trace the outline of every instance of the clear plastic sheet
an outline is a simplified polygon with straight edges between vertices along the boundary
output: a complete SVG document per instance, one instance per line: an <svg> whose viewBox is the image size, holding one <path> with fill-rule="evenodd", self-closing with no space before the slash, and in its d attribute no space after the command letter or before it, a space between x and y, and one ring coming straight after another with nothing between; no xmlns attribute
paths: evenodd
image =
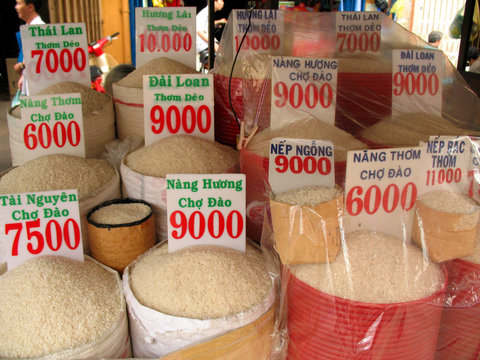
<svg viewBox="0 0 480 360"><path fill-rule="evenodd" d="M259 131L240 152L240 170L247 175L247 235L259 242L269 258L272 272L277 271L281 284L276 326L272 335L275 339L270 355L271 359L407 359L411 360L440 359L468 360L477 358L480 347L480 280L478 220L478 146L468 137L460 137L473 155L468 162L456 165L472 182L459 182L458 186L447 180L435 187L434 200L450 192L473 200L469 211L461 200L446 199L447 209L430 212L427 192L423 187L414 198L412 223L396 236L383 232L380 222L367 229L353 230L346 221L345 200L346 171L348 151L423 146L434 136L477 136L480 128L480 101L445 55L441 54L443 69L441 105L428 104L423 112L414 103L399 101L393 95L392 52L397 49L435 49L381 13L381 43L379 52L362 54L336 51L336 14L285 11L283 32L278 35L286 42L282 56L312 57L338 60L335 114L333 124L327 125L322 117L313 114L277 129L271 130L272 55L241 48L234 69L234 11L230 16L221 41L214 68L216 141L235 146L239 132L237 121L244 121L247 136L257 126ZM309 205L278 200L268 181L269 163L268 153L270 141L277 137L288 139L312 139L333 141L335 149L335 181L342 194L323 203ZM400 214L401 220L411 215Z"/></svg>

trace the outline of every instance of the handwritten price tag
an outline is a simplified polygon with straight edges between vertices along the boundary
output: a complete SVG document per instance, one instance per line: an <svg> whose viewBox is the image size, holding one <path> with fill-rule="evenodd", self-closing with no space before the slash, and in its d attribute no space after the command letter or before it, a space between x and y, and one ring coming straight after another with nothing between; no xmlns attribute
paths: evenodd
<svg viewBox="0 0 480 360"><path fill-rule="evenodd" d="M275 129L300 119L305 119L306 113L325 122L334 125L337 82L337 72L338 64L337 60L327 59L304 58L292 57L273 57L272 62L271 126L274 130Z"/></svg>
<svg viewBox="0 0 480 360"><path fill-rule="evenodd" d="M336 49L337 53L345 53L349 54L360 53L378 53L381 45L382 15L377 12L337 12L336 17L336 28L337 38Z"/></svg>
<svg viewBox="0 0 480 360"><path fill-rule="evenodd" d="M269 170L269 183L274 194L276 194L300 187L318 185L316 186L335 187L334 160L334 151L333 143L329 141L294 139L289 139L273 138L270 143Z"/></svg>
<svg viewBox="0 0 480 360"><path fill-rule="evenodd" d="M202 245L216 245L229 247L237 250L244 251L246 246L245 219L245 174L173 174L167 176L167 205L168 227L168 251L172 252L189 246Z"/></svg>
<svg viewBox="0 0 480 360"><path fill-rule="evenodd" d="M60 190L43 192L0 195L0 228L2 232L2 247L3 251L2 258L6 259L8 269L11 270L30 258L49 255L62 256L81 261L84 261L77 190Z"/></svg>
<svg viewBox="0 0 480 360"><path fill-rule="evenodd" d="M422 148L412 148L385 149L377 150L349 151L347 161L345 190L346 230L353 231L363 229L368 229L382 232L403 238L405 233L410 234L413 222L414 206L419 192L418 188L422 169Z"/></svg>
<svg viewBox="0 0 480 360"><path fill-rule="evenodd" d="M441 50L412 50L392 50L392 71L392 113L419 112L424 112L436 115L441 117L442 111L442 97L443 65L443 56Z"/></svg>
<svg viewBox="0 0 480 360"><path fill-rule="evenodd" d="M162 138L177 134L188 134L214 141L214 121L213 108L214 104L213 85L213 74L190 74L186 75L144 75L143 79L145 144L148 145Z"/></svg>
<svg viewBox="0 0 480 360"><path fill-rule="evenodd" d="M283 37L284 31L284 12L277 10L251 10L251 24L242 46L240 54L244 51L249 52L262 53L275 55L283 53L284 43ZM233 10L233 40L234 44L233 51L233 57L239 51L241 42L248 27L250 14L250 10Z"/></svg>
<svg viewBox="0 0 480 360"><path fill-rule="evenodd" d="M136 31L136 66L138 67L158 57L167 57L194 68L196 67L195 61L196 17L196 7L168 7L164 8L154 7L146 8L138 7L135 9Z"/></svg>
<svg viewBox="0 0 480 360"><path fill-rule="evenodd" d="M480 202L480 138L471 136L469 137L470 141L470 166L467 175L469 184L468 191L469 196L478 202Z"/></svg>
<svg viewBox="0 0 480 360"><path fill-rule="evenodd" d="M49 24L22 26L20 28L24 56L24 60L26 68L24 74L27 80L29 94L34 95L43 89L53 84L68 81L77 82L90 88L90 68L88 62L86 31L85 23L70 23L68 24Z"/></svg>
<svg viewBox="0 0 480 360"><path fill-rule="evenodd" d="M45 155L59 153L85 157L85 148L81 97L80 93L49 95L26 97L20 100L21 114L21 121L16 122L15 126L19 127L19 134L23 129L23 149L26 153L26 160L34 159Z"/></svg>

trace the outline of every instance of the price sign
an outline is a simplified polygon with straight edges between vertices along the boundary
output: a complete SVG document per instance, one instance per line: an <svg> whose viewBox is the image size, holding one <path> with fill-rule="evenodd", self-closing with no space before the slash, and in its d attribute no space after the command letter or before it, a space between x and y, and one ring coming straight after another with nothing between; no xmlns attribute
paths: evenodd
<svg viewBox="0 0 480 360"><path fill-rule="evenodd" d="M148 145L162 138L177 134L188 134L214 141L214 115L213 74L185 74L183 75L144 75L143 80L145 145Z"/></svg>
<svg viewBox="0 0 480 360"><path fill-rule="evenodd" d="M280 10L232 10L233 14L233 57L239 51L241 43L246 31L249 30L242 45L242 51L278 55L283 54L284 42L284 12ZM249 22L249 17L251 24L248 29Z"/></svg>
<svg viewBox="0 0 480 360"><path fill-rule="evenodd" d="M333 125L335 121L336 96L337 84L337 72L338 64L337 60L293 57L273 57L272 62L271 120L271 128L275 129L297 120L304 119L307 114Z"/></svg>
<svg viewBox="0 0 480 360"><path fill-rule="evenodd" d="M411 233L414 215L415 203L419 193L419 184L422 168L422 154L424 150L420 147L406 148L354 151L348 152L345 189L345 224L348 231L367 229L378 231L402 238Z"/></svg>
<svg viewBox="0 0 480 360"><path fill-rule="evenodd" d="M381 45L382 14L375 12L337 12L336 17L336 52L343 54L374 53L378 53Z"/></svg>
<svg viewBox="0 0 480 360"><path fill-rule="evenodd" d="M442 111L442 94L443 68L443 53L439 50L393 50L392 53L392 113L419 112L424 112L436 115L441 117Z"/></svg>
<svg viewBox="0 0 480 360"><path fill-rule="evenodd" d="M27 154L26 159L31 160L45 155L59 153L85 157L85 148L82 109L81 94L79 93L48 95L25 97L20 100L21 114L21 120L16 122L14 126L19 126L18 134L23 132L23 144L25 153Z"/></svg>
<svg viewBox="0 0 480 360"><path fill-rule="evenodd" d="M470 136L470 151L471 155L470 166L467 174L468 180L468 192L469 196L478 202L480 202L480 138Z"/></svg>
<svg viewBox="0 0 480 360"><path fill-rule="evenodd" d="M55 191L0 195L0 226L2 237L2 258L6 260L8 269L11 270L30 258L49 255L61 256L83 261L83 251L77 190L59 190Z"/></svg>
<svg viewBox="0 0 480 360"><path fill-rule="evenodd" d="M294 139L289 139L273 138L270 143L269 168L269 183L274 194L276 194L297 188L316 185L316 186L335 187L334 160L334 150L333 143L329 141Z"/></svg>
<svg viewBox="0 0 480 360"><path fill-rule="evenodd" d="M67 24L47 24L23 26L20 27L24 57L25 67L24 75L27 80L28 94L34 95L43 89L53 84L68 81L76 82L89 87L91 82L90 75L90 69L88 61L86 30L84 23L69 23Z"/></svg>
<svg viewBox="0 0 480 360"><path fill-rule="evenodd" d="M147 8L135 7L136 47L136 67L141 66L149 61L159 57L167 57L184 64L192 68L196 68L196 48L195 44L196 38L196 7L153 7Z"/></svg>
<svg viewBox="0 0 480 360"><path fill-rule="evenodd" d="M215 245L229 247L241 251L245 251L246 244L245 221L245 174L173 174L167 176L167 207L168 229L168 251L172 252L186 247L198 245Z"/></svg>
<svg viewBox="0 0 480 360"><path fill-rule="evenodd" d="M422 183L421 193L442 189L448 189L455 192L466 193L470 187L470 183L472 179L468 177L471 161L471 142L469 138L465 136L460 137L446 136L432 136L424 146L425 150L425 157L421 185Z"/></svg>

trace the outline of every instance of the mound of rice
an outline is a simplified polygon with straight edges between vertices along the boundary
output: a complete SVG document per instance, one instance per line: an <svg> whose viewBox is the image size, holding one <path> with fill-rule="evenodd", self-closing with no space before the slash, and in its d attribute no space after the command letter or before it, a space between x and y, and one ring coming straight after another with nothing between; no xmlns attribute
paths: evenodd
<svg viewBox="0 0 480 360"><path fill-rule="evenodd" d="M80 262L60 257L48 257L32 258L0 277L0 358L22 358L39 357L88 344L112 331L122 311L121 292L119 284L114 275L91 261Z"/></svg>
<svg viewBox="0 0 480 360"><path fill-rule="evenodd" d="M107 161L99 159L86 159L69 155L56 154L52 155L47 155L27 162L11 170L0 178L0 194L49 191L50 190L77 189L79 200L85 199L93 195L98 192L114 178L116 174L115 170Z"/></svg>
<svg viewBox="0 0 480 360"><path fill-rule="evenodd" d="M225 317L243 312L261 303L272 290L272 281L268 273L261 252L248 245L245 253L219 246L196 246L183 249L169 254L167 243L151 251L140 259L130 271L130 286L137 300L143 305L168 315L199 319L211 319Z"/></svg>
<svg viewBox="0 0 480 360"><path fill-rule="evenodd" d="M296 277L319 291L342 298L369 303L393 303L411 301L428 297L441 289L445 280L441 268L436 264L425 259L420 249L399 239L392 236L376 232L364 231L347 234L342 255L338 256L335 262L328 264L306 264L296 265L291 268Z"/></svg>
<svg viewBox="0 0 480 360"><path fill-rule="evenodd" d="M313 206L338 198L341 194L341 190L337 187L332 187L332 188L320 186L306 186L308 187L299 188L291 190L275 195L274 200L285 203L293 205L306 205Z"/></svg>
<svg viewBox="0 0 480 360"><path fill-rule="evenodd" d="M177 135L162 139L148 146L139 149L129 154L125 158L125 165L131 169L141 174L154 177L164 177L168 174L201 174L208 173L212 174L224 172L234 167L237 163L237 152L231 147L197 137L185 135Z"/></svg>
<svg viewBox="0 0 480 360"><path fill-rule="evenodd" d="M120 203L116 204L111 204L100 208L92 213L90 219L99 224L106 224L110 225L127 224L139 221L148 216L152 211L148 205L141 203Z"/></svg>
<svg viewBox="0 0 480 360"><path fill-rule="evenodd" d="M446 190L435 190L427 192L421 196L418 200L422 202L425 205L435 210L449 213L454 214L470 214L480 209L477 203L466 195Z"/></svg>

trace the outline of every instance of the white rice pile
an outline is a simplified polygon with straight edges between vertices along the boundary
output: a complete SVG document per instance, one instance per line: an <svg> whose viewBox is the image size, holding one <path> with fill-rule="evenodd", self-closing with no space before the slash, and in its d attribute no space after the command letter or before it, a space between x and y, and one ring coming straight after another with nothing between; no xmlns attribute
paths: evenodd
<svg viewBox="0 0 480 360"><path fill-rule="evenodd" d="M260 252L252 247L248 246L245 253L224 247L212 246L196 246L187 248L171 253L167 252L167 243L151 251L140 259L134 266L130 273L130 286L137 300L143 305L168 315L198 319L211 319L225 317L243 312L261 303L271 291L273 286Z"/></svg>
<svg viewBox="0 0 480 360"><path fill-rule="evenodd" d="M269 157L270 140L277 137L283 138L300 139L308 139L329 140L333 142L335 150L335 161L346 161L347 155L347 151L352 150L366 149L367 145L354 138L352 135L332 125L330 125L319 120L311 119L299 120L278 129L272 130L270 127L265 129L253 137L248 146L248 150L258 155L265 157Z"/></svg>
<svg viewBox="0 0 480 360"><path fill-rule="evenodd" d="M171 59L164 57L160 57L149 61L132 72L126 76L121 80L117 82L117 85L133 88L143 88L143 75L166 74L189 74L198 73L195 69Z"/></svg>
<svg viewBox="0 0 480 360"><path fill-rule="evenodd" d="M291 190L279 194L274 197L274 200L285 203L293 205L303 205L314 206L334 199L339 197L341 193L340 189L336 187L328 188L330 187L314 186L305 187Z"/></svg>
<svg viewBox="0 0 480 360"><path fill-rule="evenodd" d="M470 198L466 195L447 190L435 190L426 193L421 196L418 200L422 202L426 206L438 211L450 213L455 214L471 214L479 209L479 208L475 201Z"/></svg>
<svg viewBox="0 0 480 360"><path fill-rule="evenodd" d="M335 262L328 264L305 264L293 266L292 270L297 278L318 290L341 298L370 303L393 303L411 301L427 297L440 290L444 283L445 279L440 267L436 264L424 259L421 250L392 236L376 232L360 231L346 234L346 245L343 250L343 256L339 256Z"/></svg>
<svg viewBox="0 0 480 360"><path fill-rule="evenodd" d="M50 190L77 189L79 200L83 200L97 193L113 179L116 173L114 168L110 164L104 160L98 159L86 159L69 155L54 154L56 155L47 155L27 162L11 170L0 178L0 194L47 191Z"/></svg>
<svg viewBox="0 0 480 360"><path fill-rule="evenodd" d="M90 219L99 224L113 225L134 223L141 220L148 216L152 211L148 205L141 203L119 203L117 204L111 204L100 208L92 213Z"/></svg>
<svg viewBox="0 0 480 360"><path fill-rule="evenodd" d="M164 177L168 174L203 174L207 173L212 174L225 172L234 167L237 163L237 152L231 147L197 137L185 135L178 135L162 139L148 146L139 149L127 155L125 159L125 165L131 169L141 174L154 177Z"/></svg>
<svg viewBox="0 0 480 360"><path fill-rule="evenodd" d="M82 101L82 113L84 117L94 112L103 109L107 105L110 100L108 96L83 85L73 82L60 82L52 85L40 91L37 95L65 94L72 93L80 93ZM19 106L12 110L12 115L18 118L21 118L21 113L20 106Z"/></svg>
<svg viewBox="0 0 480 360"><path fill-rule="evenodd" d="M466 135L473 131L465 130L458 126L453 122L441 117L426 113L407 113L387 118L378 122L370 127L365 129L360 132L361 137L375 143L399 146L418 146L421 141L426 142L433 135Z"/></svg>
<svg viewBox="0 0 480 360"><path fill-rule="evenodd" d="M115 276L91 261L80 262L60 257L42 257L29 260L18 267L0 276L0 358L23 358L38 357L90 343L112 331L119 318L122 308L120 288Z"/></svg>

